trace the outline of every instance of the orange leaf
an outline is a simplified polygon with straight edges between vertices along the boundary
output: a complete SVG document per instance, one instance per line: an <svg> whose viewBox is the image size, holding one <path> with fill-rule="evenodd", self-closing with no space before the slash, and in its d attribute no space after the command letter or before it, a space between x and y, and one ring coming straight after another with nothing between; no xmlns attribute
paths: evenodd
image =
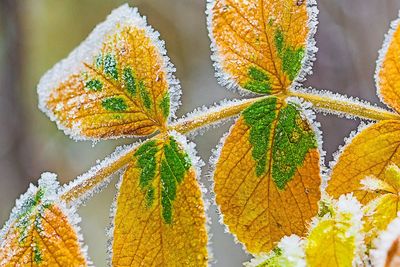
<svg viewBox="0 0 400 267"><path fill-rule="evenodd" d="M315 134L308 121L302 117L299 105L290 102L286 103L274 97L269 97L254 104L245 110L232 128L223 145L214 173L216 201L220 208L223 215L224 223L228 225L229 229L246 247L250 253L269 252L283 236L292 234L303 235L307 230L307 222L317 214L318 207L317 203L320 198L320 157Z"/></svg>
<svg viewBox="0 0 400 267"><path fill-rule="evenodd" d="M395 120L386 120L373 125L363 130L352 139L350 143L346 145L343 151L340 155L337 162L332 169L331 177L328 183L327 193L336 198L343 194L354 192L354 196L363 204L367 203L378 195L377 193L365 191L361 183L364 178L372 176L385 181L388 177L385 171L387 167L393 164L400 166L400 122Z"/></svg>
<svg viewBox="0 0 400 267"><path fill-rule="evenodd" d="M379 54L378 64L375 76L378 90L378 94L384 102L394 109L398 112L400 112L400 71L399 67L400 61L400 29L399 25L400 19L398 19L392 23L391 29L388 35L386 36L383 47Z"/></svg>
<svg viewBox="0 0 400 267"><path fill-rule="evenodd" d="M259 1L253 0L249 1L233 0L212 0L208 8L208 19L210 36L213 43L212 47L214 52L213 59L215 60L219 79L222 84L231 87L237 84L242 88L255 93L268 94L275 94L287 91L296 79L301 80L310 70L315 50L313 36L315 30L317 9L313 0L269 0Z"/></svg>
<svg viewBox="0 0 400 267"><path fill-rule="evenodd" d="M71 53L69 57L53 67L41 80L38 87L40 102L40 107L51 119L56 121L59 127L76 139L85 139L114 138L122 136L145 136L165 127L166 121L170 114L170 95L173 99L173 103L177 103L177 99L179 86L172 74L173 69L169 60L165 55L165 51L157 33L147 25L145 20L138 14L137 10L124 5L113 11L106 21L99 25L95 29L83 43Z"/></svg>
<svg viewBox="0 0 400 267"><path fill-rule="evenodd" d="M138 148L131 162L123 175L117 201L113 235L113 253L112 260L113 266L207 266L208 259L206 221L204 207L199 186L196 178L196 174L188 155L181 148L174 137L165 137L165 139L155 139L147 141Z"/></svg>
<svg viewBox="0 0 400 267"><path fill-rule="evenodd" d="M58 184L55 179L55 175L49 174L43 174L38 188L31 186L28 191L17 202L10 219L0 233L0 266L86 266L87 264L84 254L81 249L79 237L72 224L68 214L72 212L67 210L62 203L58 203L56 198L55 191ZM76 217L72 220L76 221Z"/></svg>

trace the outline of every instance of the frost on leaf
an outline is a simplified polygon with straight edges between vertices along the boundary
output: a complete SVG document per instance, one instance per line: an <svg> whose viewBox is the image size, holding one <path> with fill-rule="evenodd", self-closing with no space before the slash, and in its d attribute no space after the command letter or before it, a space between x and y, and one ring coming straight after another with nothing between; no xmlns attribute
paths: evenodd
<svg viewBox="0 0 400 267"><path fill-rule="evenodd" d="M301 107L292 102L285 102L272 96L255 103L243 111L225 140L218 160L214 174L216 201L222 212L224 222L250 252L255 254L270 251L283 236L290 234L305 235L307 228L307 223L317 214L321 180L320 173L320 155L315 132L309 121L303 117Z"/></svg>
<svg viewBox="0 0 400 267"><path fill-rule="evenodd" d="M313 37L315 30L317 9L314 0L297 1L287 0L244 1L234 0L211 0L208 7L208 15L209 33L212 40L213 57L218 71L217 75L222 84L231 87L237 84L246 91L263 94L274 94L287 91L296 79L301 80L310 70L315 50Z"/></svg>
<svg viewBox="0 0 400 267"><path fill-rule="evenodd" d="M373 177L387 182L388 176L387 167L393 164L400 166L400 121L392 120L386 120L377 123L364 129L353 138L350 141L344 148L332 170L330 181L329 179L327 190L328 194L336 198L341 195L352 192L362 204L366 204L375 198L378 193L364 190L361 181L367 177Z"/></svg>
<svg viewBox="0 0 400 267"><path fill-rule="evenodd" d="M361 234L362 226L362 213L360 204L352 195L347 195L339 197L339 200L333 200L330 207L326 209L327 212L320 218L314 220L310 231L306 241L305 250L307 266L313 267L322 266L330 267L355 266L360 263L360 257L363 252L363 248L362 244L363 238Z"/></svg>
<svg viewBox="0 0 400 267"><path fill-rule="evenodd" d="M375 76L376 80L376 85L378 89L378 94L383 101L398 112L400 112L400 71L399 67L400 61L400 52L399 48L400 42L400 29L399 25L400 19L395 20L397 21L392 22L391 28L389 32L386 36L384 43L383 48L381 49Z"/></svg>
<svg viewBox="0 0 400 267"><path fill-rule="evenodd" d="M98 25L85 41L66 58L56 65L44 75L38 86L39 106L51 119L56 121L59 127L76 139L85 139L114 138L122 136L145 136L164 128L170 114L170 109L175 110L180 93L179 86L172 73L174 69L165 54L164 43L158 39L159 34L146 24L145 19L141 17L136 9L123 5L111 13L105 22Z"/></svg>
<svg viewBox="0 0 400 267"><path fill-rule="evenodd" d="M44 173L39 181L39 187L31 185L27 192L19 199L8 221L0 233L0 266L86 266L87 264L85 253L81 248L80 237L74 226L79 220L78 216L72 210L68 210L63 204L59 202L57 194L58 186L56 179L56 175L48 173Z"/></svg>
<svg viewBox="0 0 400 267"><path fill-rule="evenodd" d="M387 229L380 234L378 238L374 240L373 248L370 253L371 256L372 266L379 267L395 267L400 265L400 219L397 218L388 225Z"/></svg>
<svg viewBox="0 0 400 267"><path fill-rule="evenodd" d="M397 217L399 211L400 177L400 170L395 164L390 166L385 169L385 180L378 179L373 177L365 178L362 182L364 189L377 194L377 197L364 207L364 211L365 215L364 219L365 223L364 230L366 234L366 243L370 244L373 239L376 238L380 231L382 231L386 229L389 223Z"/></svg>
<svg viewBox="0 0 400 267"><path fill-rule="evenodd" d="M249 267L304 267L306 266L304 250L304 241L299 237L295 235L290 235L292 236L282 238L275 249L271 252L257 256L249 262L244 263L244 266Z"/></svg>
<svg viewBox="0 0 400 267"><path fill-rule="evenodd" d="M207 266L208 261L206 219L200 188L196 178L194 163L175 137L167 136L151 139L139 146L135 152L131 162L127 167L123 175L117 199L114 222L112 250L112 266Z"/></svg>

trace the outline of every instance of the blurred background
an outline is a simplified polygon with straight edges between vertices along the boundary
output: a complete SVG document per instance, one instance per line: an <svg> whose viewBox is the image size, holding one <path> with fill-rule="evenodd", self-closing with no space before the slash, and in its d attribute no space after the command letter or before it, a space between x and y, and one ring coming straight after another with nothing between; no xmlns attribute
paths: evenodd
<svg viewBox="0 0 400 267"><path fill-rule="evenodd" d="M102 159L114 150L117 145L130 142L131 140L101 142L92 147L92 142L74 142L57 129L55 124L37 109L36 85L42 74L64 57L86 37L96 24L103 20L111 10L126 1L96 0L0 0L0 226L6 221L17 197L27 189L29 182L36 182L42 172L49 171L57 173L61 182L66 183L95 165L96 159ZM314 67L314 73L305 84L354 96L379 104L375 91L373 76L375 69L375 60L391 21L396 18L400 5L399 0L319 0L319 26L316 38L319 49ZM150 24L161 33L161 37L166 41L168 53L177 69L177 76L181 82L183 90L182 105L177 114L181 116L199 106L208 105L226 98L240 98L217 84L212 66L204 12L206 4L204 0L137 0L128 2L133 6L138 6L141 14L147 16ZM81 227L90 255L96 266L106 266L106 244L105 229L109 223L109 211L115 192L114 181L110 186L78 210L83 220ZM208 214L212 217L213 251L218 266L239 266L249 257L218 222L215 207L211 207ZM326 162L330 161L333 153L359 122L342 119L332 116L317 115L324 133L324 148L327 152ZM195 138L200 156L207 162L212 150L229 127L228 124ZM207 185L206 177L201 177Z"/></svg>

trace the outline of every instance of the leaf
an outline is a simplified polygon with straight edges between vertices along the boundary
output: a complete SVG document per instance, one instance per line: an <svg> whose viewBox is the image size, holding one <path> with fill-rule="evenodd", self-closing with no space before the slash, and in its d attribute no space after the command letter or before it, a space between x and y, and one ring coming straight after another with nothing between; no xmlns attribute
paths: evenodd
<svg viewBox="0 0 400 267"><path fill-rule="evenodd" d="M96 27L89 37L65 59L55 66L41 79L38 88L40 107L51 119L56 121L59 127L76 139L85 139L114 138L122 136L146 136L166 127L166 121L170 114L170 95L176 103L179 86L172 74L172 66L165 54L163 43L158 38L159 34L146 25L146 21L138 14L137 10L124 5L113 11L106 21Z"/></svg>
<svg viewBox="0 0 400 267"><path fill-rule="evenodd" d="M71 222L70 213L62 204L57 202L55 194L55 190L58 185L56 181L56 176L52 174L43 174L39 182L39 187L31 186L28 191L17 202L10 219L0 233L0 266L86 266L87 264L84 253L82 252L79 237L72 224L76 219Z"/></svg>
<svg viewBox="0 0 400 267"><path fill-rule="evenodd" d="M257 256L249 262L244 263L244 266L249 267L305 267L306 265L304 251L304 241L299 237L295 235L288 236L290 237L285 236L279 243L275 249L271 253L264 254Z"/></svg>
<svg viewBox="0 0 400 267"><path fill-rule="evenodd" d="M356 135L344 148L332 170L331 177L328 183L327 193L335 198L343 194L352 192L362 204L366 204L377 196L377 193L364 191L360 182L367 177L372 176L385 181L387 179L385 170L389 166L393 164L400 166L400 122L393 120L385 120L368 127Z"/></svg>
<svg viewBox="0 0 400 267"><path fill-rule="evenodd" d="M307 266L312 267L322 266L331 267L354 266L362 266L355 264L359 259L359 250L361 249L362 237L360 234L362 227L361 221L362 217L361 206L359 202L350 195L345 196L341 196L338 201L332 202L334 213L329 213L313 223L313 226L307 238L305 250Z"/></svg>
<svg viewBox="0 0 400 267"><path fill-rule="evenodd" d="M236 84L246 91L263 94L275 94L287 91L299 75L303 78L311 68L310 63L313 59L313 55L315 51L313 37L315 30L317 9L311 0L298 1L288 0L241 1L237 0L214 0L209 4L208 15L210 37L213 42L212 46L214 53L213 58L219 71L218 75L222 84L231 87Z"/></svg>
<svg viewBox="0 0 400 267"><path fill-rule="evenodd" d="M391 24L391 29L385 39L383 47L379 54L380 54L378 61L375 77L376 77L376 85L378 89L378 94L383 101L398 112L400 112L400 71L399 67L400 59L400 49L399 51L400 40L399 19L398 19Z"/></svg>
<svg viewBox="0 0 400 267"><path fill-rule="evenodd" d="M367 245L371 244L372 240L377 237L379 233L387 228L388 224L396 218L399 211L398 209L400 198L399 199L400 189L400 169L395 165L390 165L385 171L385 181L375 178L364 179L361 183L365 185L366 189L379 194L379 196L367 204L364 208L365 217L364 218L365 223L364 230L366 234L366 243Z"/></svg>
<svg viewBox="0 0 400 267"><path fill-rule="evenodd" d="M400 219L396 218L389 224L385 230L381 232L379 236L374 242L374 249L372 249L370 253L371 257L372 266L381 267L394 267L399 266L400 262Z"/></svg>
<svg viewBox="0 0 400 267"><path fill-rule="evenodd" d="M137 150L132 160L122 177L122 182L117 200L116 213L114 221L114 233L112 262L114 266L138 265L143 266L206 266L208 261L206 221L203 201L192 163L187 154L182 149L174 137L166 137L162 139L152 139L141 145Z"/></svg>
<svg viewBox="0 0 400 267"><path fill-rule="evenodd" d="M224 143L214 174L216 201L220 208L223 215L224 222L229 228L246 247L248 251L255 254L271 250L276 242L286 235L294 234L303 235L306 231L306 224L317 212L317 203L320 198L320 191L319 187L321 182L319 159L316 136L308 121L302 116L299 105L291 102L285 103L275 97L269 97L255 103L244 111L231 129L229 134Z"/></svg>

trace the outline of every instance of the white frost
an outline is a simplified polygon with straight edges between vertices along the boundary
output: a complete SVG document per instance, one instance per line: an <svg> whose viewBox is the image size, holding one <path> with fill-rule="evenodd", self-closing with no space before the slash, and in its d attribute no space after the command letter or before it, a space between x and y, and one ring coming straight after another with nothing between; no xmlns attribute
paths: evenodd
<svg viewBox="0 0 400 267"><path fill-rule="evenodd" d="M15 221L18 220L25 209L29 199L34 198L39 189L43 190L40 207L46 204L53 204L60 208L64 215L66 216L69 223L74 230L77 236L79 246L87 264L92 267L93 265L87 253L88 249L86 245L83 244L83 237L80 231L79 224L81 220L74 207L67 207L64 202L60 200L60 188L59 183L57 180L57 174L46 172L41 175L41 177L38 182L38 187L37 187L30 183L28 190L17 199L15 207L13 208L9 219L1 230L0 233L0 247L3 247L7 245L5 239L8 232ZM2 267L4 263L0 262Z"/></svg>
<svg viewBox="0 0 400 267"><path fill-rule="evenodd" d="M130 26L145 30L146 34L151 40L156 47L162 59L161 65L167 76L167 82L169 87L170 97L170 114L169 121L175 118L175 110L179 107L181 91L179 81L174 77L175 68L166 54L165 43L159 39L160 34L147 24L146 17L142 17L138 12L137 8L132 8L125 4L112 11L105 21L97 25L95 28L83 42L69 54L69 56L58 63L43 76L39 82L37 90L39 98L39 107L51 120L56 122L60 130L62 130L74 140L92 140L97 141L97 139L90 138L80 135L79 124L75 125L70 129L62 125L58 120L52 111L47 109L46 104L48 101L51 93L58 85L66 80L70 75L81 72L84 68L83 62L93 62L96 56L101 49L103 42L110 34L114 34L121 30L124 26ZM118 137L109 137L111 139Z"/></svg>
<svg viewBox="0 0 400 267"><path fill-rule="evenodd" d="M374 77L377 90L377 94L381 101L381 102L385 103L385 102L382 96L381 91L380 83L381 83L379 75L386 55L390 45L392 43L393 37L397 28L399 27L400 23L400 11L398 17L396 20L392 21L390 27L389 31L385 36L382 48L379 50L378 57L376 64L376 68Z"/></svg>
<svg viewBox="0 0 400 267"><path fill-rule="evenodd" d="M392 245L396 239L400 238L400 218L398 217L391 222L388 226L386 230L381 233L373 242L374 248L370 252L371 259L373 266L378 267L384 267L385 265L388 253ZM400 262L399 256L396 260L398 265Z"/></svg>
<svg viewBox="0 0 400 267"><path fill-rule="evenodd" d="M61 194L65 193L72 190L76 187L79 188L79 186L86 185L90 183L90 179L105 168L109 166L115 162L119 159L137 148L141 143L140 141L133 144L121 146L116 148L114 152L103 160L98 164L85 173L79 176L75 179L69 183L63 186L61 190ZM110 182L113 175L112 173L110 176L105 179L100 183L95 185L89 190L88 190L78 198L73 200L69 205L77 207L83 204L94 195L98 193L107 186Z"/></svg>
<svg viewBox="0 0 400 267"><path fill-rule="evenodd" d="M318 23L317 17L319 12L316 0L308 0L306 1L308 17L307 25L309 29L306 42L305 55L302 61L302 66L297 76L294 80L291 87L293 88L298 86L301 82L305 81L307 75L312 74L312 69L313 63L316 59L315 55L318 50L314 36L316 32ZM230 90L235 91L242 95L252 96L256 94L239 86L237 82L233 79L231 75L224 71L223 66L224 58L219 53L217 44L214 37L212 29L213 11L212 9L217 1L215 0L207 0L207 7L206 11L207 19L207 26L211 42L210 46L212 53L211 57L215 71L215 76L220 84Z"/></svg>

